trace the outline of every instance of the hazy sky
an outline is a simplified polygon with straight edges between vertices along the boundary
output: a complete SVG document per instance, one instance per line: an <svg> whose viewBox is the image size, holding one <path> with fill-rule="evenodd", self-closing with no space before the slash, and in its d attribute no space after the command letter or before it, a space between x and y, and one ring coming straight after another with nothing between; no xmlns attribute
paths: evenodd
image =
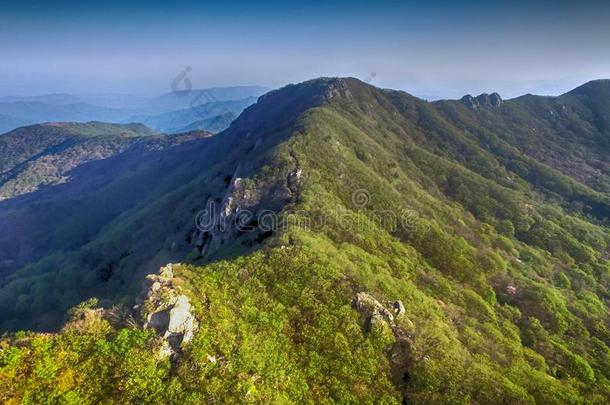
<svg viewBox="0 0 610 405"><path fill-rule="evenodd" d="M107 92L133 93L149 95L169 91L173 79L189 65L189 78L195 87L257 84L274 87L319 76L355 76L382 87L399 88L420 96L458 97L466 93L497 91L507 98L524 93L557 94L594 78L610 78L610 1L450 1L421 4L407 1L341 1L330 4L315 1L233 2L212 3L204 1L139 2L103 1L97 6L83 4L79 1L34 2L0 0L0 94L38 94L52 92L92 93Z"/></svg>

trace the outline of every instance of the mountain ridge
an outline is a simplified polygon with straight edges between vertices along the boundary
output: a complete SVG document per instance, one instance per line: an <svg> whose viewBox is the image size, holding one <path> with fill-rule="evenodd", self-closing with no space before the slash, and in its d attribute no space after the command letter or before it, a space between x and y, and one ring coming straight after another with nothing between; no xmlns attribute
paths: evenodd
<svg viewBox="0 0 610 405"><path fill-rule="evenodd" d="M200 125L213 118L219 117L226 113L230 113L236 116L240 114L246 107L256 102L257 97L248 97L243 99L222 101L212 101L182 109L167 112L157 115L140 115L131 117L126 121L135 121L140 122L161 132L175 133L180 132L181 129L186 128L193 123L199 121ZM227 128L230 121L226 125L216 126L213 132L218 132ZM204 127L200 129L212 130L213 129Z"/></svg>
<svg viewBox="0 0 610 405"><path fill-rule="evenodd" d="M50 121L100 121L123 122L134 116L145 116L166 113L179 109L196 107L205 113L205 108L203 104L214 101L219 104L228 103L235 100L259 96L268 89L260 86L239 86L234 87L188 90L167 93L156 97L142 97L118 94L84 95L58 94L51 94L36 96L7 96L0 98L0 133L12 130L20 126ZM184 127L193 121L179 123L178 127Z"/></svg>
<svg viewBox="0 0 610 405"><path fill-rule="evenodd" d="M177 278L174 282L189 299L200 325L192 341L180 347L174 360L156 357L163 344L153 330L90 316L73 318L58 335L32 337L30 345L14 349L37 358L45 352L36 339L52 342L51 358L70 353L48 380L33 373L19 374L35 365L22 355L0 370L16 388L15 398L40 395L27 385L42 382L61 398L53 381L65 381L65 373L92 376L98 384L69 380L63 388L87 403L112 395L130 398L241 401L245 396L256 401L431 403L605 403L610 396L608 312L610 269L608 178L604 120L588 120L599 112L596 98L561 103L541 97L503 101L498 107L473 109L458 100L429 103L403 92L377 88L352 78L321 78L271 91L260 98L219 134L120 162L141 169L120 171L110 182L93 174L117 165L115 161L98 161L77 180L56 187L90 189L85 206L101 199L111 212L96 224L86 223L87 241L78 235L66 243L61 232L48 235L48 229L74 229L62 216L62 203L53 200L55 187L33 194L43 209L0 203L0 217L6 207L34 220L40 240L24 241L22 246L70 246L59 253L42 256L6 275L0 287L1 327L14 331L28 319L32 328L51 330L65 319L60 311L95 296L105 304L123 303L128 313L143 276L170 262ZM148 372L111 379L98 377L108 371L135 367ZM55 220L51 227L37 220L51 211ZM94 346L71 345L75 335ZM91 347L111 348L107 358ZM0 252L10 251L0 241Z"/></svg>
<svg viewBox="0 0 610 405"><path fill-rule="evenodd" d="M158 134L141 124L136 123L123 125L96 122L86 123L45 123L22 127L0 136L0 147L5 155L0 166L0 200L9 199L24 193L34 191L41 185L55 184L65 180L63 175L73 168L87 161L106 158L123 149L121 144L130 144L132 139L158 136Z"/></svg>

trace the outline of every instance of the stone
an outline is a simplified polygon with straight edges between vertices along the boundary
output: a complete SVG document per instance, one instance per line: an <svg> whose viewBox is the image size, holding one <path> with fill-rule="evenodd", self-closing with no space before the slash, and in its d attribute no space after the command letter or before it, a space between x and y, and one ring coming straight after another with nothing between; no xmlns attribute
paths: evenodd
<svg viewBox="0 0 610 405"><path fill-rule="evenodd" d="M175 360L183 345L191 341L198 327L198 323L191 311L192 307L187 296L179 294L173 284L173 264L168 264L157 274L147 275L142 291L137 299L137 303L133 310L138 310L144 328L153 329L163 340L159 353L160 357L170 357Z"/></svg>
<svg viewBox="0 0 610 405"><path fill-rule="evenodd" d="M166 358L171 357L174 353L174 352L168 341L164 341L162 344L161 348L159 350L158 354L160 358Z"/></svg>
<svg viewBox="0 0 610 405"><path fill-rule="evenodd" d="M145 325L146 328L150 328L155 329L158 334L164 333L167 329L170 322L170 312L167 310L163 310L151 313L148 318L148 322Z"/></svg>
<svg viewBox="0 0 610 405"><path fill-rule="evenodd" d="M401 302L403 301L397 300L399 301L395 301L392 305L394 312L395 318L397 318L403 315L406 311L403 303Z"/></svg>
<svg viewBox="0 0 610 405"><path fill-rule="evenodd" d="M165 266L161 268L159 276L163 279L167 280L171 280L174 276L173 271L173 265L174 264L170 263Z"/></svg>
<svg viewBox="0 0 610 405"><path fill-rule="evenodd" d="M496 108L500 107L503 103L503 101L500 95L499 94L494 92L495 93L490 94L487 101L488 105L489 105Z"/></svg>
<svg viewBox="0 0 610 405"><path fill-rule="evenodd" d="M390 306L391 311L386 308L372 296L364 292L359 292L353 302L355 308L366 316L366 319L362 329L368 332L374 330L392 333L394 337L394 342L389 350L390 360L396 373L401 376L406 375L412 354L413 338L415 335L415 326L405 315L406 310L401 300L386 303ZM396 318L397 322L393 322Z"/></svg>
<svg viewBox="0 0 610 405"><path fill-rule="evenodd" d="M194 331L196 322L191 312L191 306L187 297L181 294L177 299L169 313L169 323L165 335L168 337L172 335L181 335L180 344L189 342L194 336Z"/></svg>
<svg viewBox="0 0 610 405"><path fill-rule="evenodd" d="M466 95L462 97L461 101L467 106L471 108L476 109L479 105L477 100L471 95Z"/></svg>
<svg viewBox="0 0 610 405"><path fill-rule="evenodd" d="M368 319L367 322L369 323L375 317L379 318L380 317L389 322L393 322L394 318L393 314L388 310L372 296L364 292L358 293L354 302L354 305L358 310L366 315Z"/></svg>
<svg viewBox="0 0 610 405"><path fill-rule="evenodd" d="M472 95L466 95L462 97L460 101L470 108L475 109L482 107L494 108L498 108L502 106L503 102L502 98L499 94L494 92L490 94L484 93L474 98Z"/></svg>

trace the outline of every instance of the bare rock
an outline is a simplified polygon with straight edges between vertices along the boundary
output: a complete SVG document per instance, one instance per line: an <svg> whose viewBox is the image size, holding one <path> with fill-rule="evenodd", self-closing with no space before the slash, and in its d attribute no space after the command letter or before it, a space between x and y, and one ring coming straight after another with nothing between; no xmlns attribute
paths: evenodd
<svg viewBox="0 0 610 405"><path fill-rule="evenodd" d="M170 320L170 314L169 310L160 310L151 313L148 317L148 320L144 326L146 328L155 329L158 334L163 334L165 330L167 330Z"/></svg>
<svg viewBox="0 0 610 405"><path fill-rule="evenodd" d="M392 309L388 309L368 293L359 292L354 300L353 305L358 311L365 315L365 322L364 327L368 332L375 323L381 322L385 323L390 327L398 342L410 341L415 332L415 326L411 320L405 315L406 311L403 303L399 300L387 303Z"/></svg>
<svg viewBox="0 0 610 405"><path fill-rule="evenodd" d="M192 312L192 307L187 296L179 294L173 283L174 272L172 264L168 264L157 274L148 275L144 281L142 290L137 299L137 305L133 308L139 311L139 315L142 320L144 328L154 329L157 335L161 337L163 341L159 354L162 357L174 357L180 353L183 345L191 341L198 327L198 323Z"/></svg>
<svg viewBox="0 0 610 405"><path fill-rule="evenodd" d="M354 301L354 307L366 316L368 326L373 322L380 320L391 323L395 320L393 314L372 296L370 294L363 292L359 292Z"/></svg>
<svg viewBox="0 0 610 405"><path fill-rule="evenodd" d="M174 276L173 269L173 265L174 264L170 263L160 269L160 273L159 276L162 280L167 281L171 281L171 278L172 280Z"/></svg>
<svg viewBox="0 0 610 405"><path fill-rule="evenodd" d="M475 109L479 107L478 101L471 95L469 94L464 96L463 96L461 100L460 101L470 108Z"/></svg>
<svg viewBox="0 0 610 405"><path fill-rule="evenodd" d="M190 342L194 336L194 332L197 326L197 322L191 312L191 306L187 297L183 295L179 295L169 313L169 320L167 329L164 336L168 337L177 335L181 336L180 344Z"/></svg>
<svg viewBox="0 0 610 405"><path fill-rule="evenodd" d="M403 315L404 315L406 311L403 303L401 302L403 301L398 300L393 303L392 306L394 313L395 318L397 319Z"/></svg>
<svg viewBox="0 0 610 405"><path fill-rule="evenodd" d="M490 94L484 93L474 98L472 95L466 95L462 97L461 102L467 106L473 109L477 109L482 107L493 108L498 108L502 106L503 102L502 98L499 94L494 92Z"/></svg>
<svg viewBox="0 0 610 405"><path fill-rule="evenodd" d="M409 378L409 367L412 362L413 339L415 331L415 327L405 314L406 312L403 302L399 300L386 303L392 309L390 310L385 307L371 295L364 292L359 292L353 302L355 308L360 312L366 316L364 327L365 331L370 331L376 328L389 329L394 336L394 342L388 349L388 355L392 371L392 375L396 385L400 387L404 385Z"/></svg>

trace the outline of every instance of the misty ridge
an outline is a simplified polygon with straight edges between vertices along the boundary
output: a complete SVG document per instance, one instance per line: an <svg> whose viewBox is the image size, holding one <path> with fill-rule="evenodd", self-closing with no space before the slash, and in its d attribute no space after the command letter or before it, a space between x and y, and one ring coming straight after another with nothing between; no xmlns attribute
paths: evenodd
<svg viewBox="0 0 610 405"><path fill-rule="evenodd" d="M118 94L110 94L79 96L67 94L52 94L37 96L0 96L0 132L6 132L21 126L47 122L82 122L95 121L119 123L141 122L160 132L179 132L185 128L209 130L216 132L226 128L231 121L246 107L254 102L256 98L266 92L268 88L253 86L214 88L200 90L194 89L174 91L155 97L148 98Z"/></svg>

